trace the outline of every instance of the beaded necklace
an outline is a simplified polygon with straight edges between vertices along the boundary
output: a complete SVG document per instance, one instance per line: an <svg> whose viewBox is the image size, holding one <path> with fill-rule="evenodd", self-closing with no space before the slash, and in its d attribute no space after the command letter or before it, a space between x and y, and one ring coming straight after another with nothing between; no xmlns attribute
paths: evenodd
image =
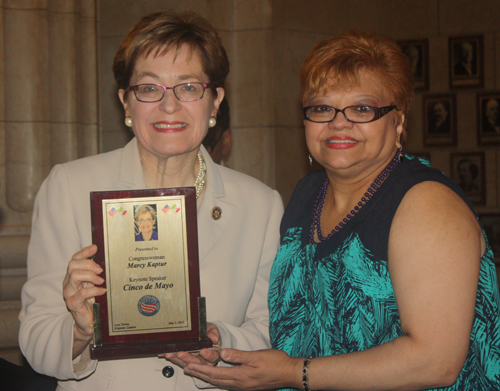
<svg viewBox="0 0 500 391"><path fill-rule="evenodd" d="M199 169L197 177L194 185L196 189L196 199L198 199L204 187L205 183L206 170L206 166L202 155L199 151L198 153Z"/></svg>
<svg viewBox="0 0 500 391"><path fill-rule="evenodd" d="M380 186L399 162L401 162L404 158L404 153L400 147L391 161L368 188L364 195L354 208L338 224L326 237L323 236L321 230L320 220L323 207L329 182L328 176L326 179L319 192L314 204L314 210L309 239L309 244L315 244L314 235L316 231L318 238L321 242L328 240L336 233L342 229L348 221L352 219L373 196Z"/></svg>

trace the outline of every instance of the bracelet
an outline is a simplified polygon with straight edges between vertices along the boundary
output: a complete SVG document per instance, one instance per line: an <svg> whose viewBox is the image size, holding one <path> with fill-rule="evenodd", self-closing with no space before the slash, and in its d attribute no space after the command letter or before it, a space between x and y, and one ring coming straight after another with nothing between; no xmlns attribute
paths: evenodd
<svg viewBox="0 0 500 391"><path fill-rule="evenodd" d="M309 378L308 373L309 365L312 359L312 356L306 358L303 363L302 378L303 390L306 391L311 391L309 385Z"/></svg>

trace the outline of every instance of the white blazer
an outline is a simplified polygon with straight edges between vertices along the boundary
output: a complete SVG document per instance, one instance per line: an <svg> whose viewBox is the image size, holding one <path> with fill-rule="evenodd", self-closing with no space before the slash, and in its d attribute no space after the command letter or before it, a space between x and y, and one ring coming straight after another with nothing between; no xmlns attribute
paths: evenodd
<svg viewBox="0 0 500 391"><path fill-rule="evenodd" d="M184 375L181 369L157 357L96 362L90 359L87 351L72 361L73 318L65 306L62 293L62 283L71 256L82 248L91 244L90 191L97 191L146 188L137 146L135 138L122 149L55 166L38 193L33 214L32 231L28 252L28 280L22 290L23 307L21 313L20 346L26 358L36 371L58 378L60 390L140 390L144 389L185 391L197 389L192 378ZM198 223L201 293L207 301L207 319L219 327L223 346L246 350L269 348L267 295L270 269L279 245L279 226L283 211L280 195L255 179L227 168L216 165L202 146L201 150L207 166L207 181L204 195L198 211ZM222 209L222 216L218 221L211 219L211 211L216 205ZM168 365L174 366L174 377L164 378L161 370Z"/></svg>

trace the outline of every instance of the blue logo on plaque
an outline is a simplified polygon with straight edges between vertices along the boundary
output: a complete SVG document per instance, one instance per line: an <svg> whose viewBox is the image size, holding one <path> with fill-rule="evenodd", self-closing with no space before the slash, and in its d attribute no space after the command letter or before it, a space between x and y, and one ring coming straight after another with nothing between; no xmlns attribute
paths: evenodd
<svg viewBox="0 0 500 391"><path fill-rule="evenodd" d="M141 314L148 317L153 316L159 311L160 307L160 303L158 299L154 296L150 295L146 295L141 298L138 303L138 309Z"/></svg>

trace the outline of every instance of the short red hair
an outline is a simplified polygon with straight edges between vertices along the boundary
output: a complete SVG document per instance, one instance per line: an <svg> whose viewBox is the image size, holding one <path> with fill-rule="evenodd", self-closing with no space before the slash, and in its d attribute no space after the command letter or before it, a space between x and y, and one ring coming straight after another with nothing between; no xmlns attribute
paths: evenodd
<svg viewBox="0 0 500 391"><path fill-rule="evenodd" d="M412 70L408 60L399 47L393 40L381 36L374 32L365 32L352 30L317 43L307 57L300 72L301 96L304 103L311 95L324 92L328 89L348 89L358 86L360 74L364 71L372 71L378 73L381 82L393 97L393 104L397 105L399 111L407 116L414 92L414 80Z"/></svg>

